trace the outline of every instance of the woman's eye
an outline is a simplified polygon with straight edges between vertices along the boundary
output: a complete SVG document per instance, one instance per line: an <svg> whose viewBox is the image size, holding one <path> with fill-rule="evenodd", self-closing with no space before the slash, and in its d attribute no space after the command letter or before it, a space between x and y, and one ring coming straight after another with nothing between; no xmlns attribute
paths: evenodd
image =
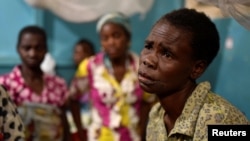
<svg viewBox="0 0 250 141"><path fill-rule="evenodd" d="M38 45L36 49L36 50L41 51L45 49L46 48L45 45Z"/></svg>
<svg viewBox="0 0 250 141"><path fill-rule="evenodd" d="M144 48L149 49L153 48L152 47L152 45L150 44L146 44L145 43Z"/></svg>
<svg viewBox="0 0 250 141"><path fill-rule="evenodd" d="M101 36L100 40L101 38L101 41L107 41L108 37L106 36Z"/></svg>
<svg viewBox="0 0 250 141"><path fill-rule="evenodd" d="M21 45L21 49L26 50L24 51L28 51L30 48L31 47L27 45L23 45L22 47Z"/></svg>
<svg viewBox="0 0 250 141"><path fill-rule="evenodd" d="M167 51L169 50L164 49L162 52L162 55L168 58L172 56L171 52Z"/></svg>

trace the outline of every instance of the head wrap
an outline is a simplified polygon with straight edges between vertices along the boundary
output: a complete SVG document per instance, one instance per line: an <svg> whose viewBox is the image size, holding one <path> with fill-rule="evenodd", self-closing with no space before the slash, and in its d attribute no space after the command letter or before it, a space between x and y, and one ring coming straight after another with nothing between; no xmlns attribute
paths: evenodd
<svg viewBox="0 0 250 141"><path fill-rule="evenodd" d="M130 26L128 17L127 17L123 14L119 12L115 12L113 13L109 13L105 15L102 16L97 23L97 29L96 29L98 33L99 33L103 25L109 22L121 25L122 26L126 29L128 33L131 33L131 28Z"/></svg>

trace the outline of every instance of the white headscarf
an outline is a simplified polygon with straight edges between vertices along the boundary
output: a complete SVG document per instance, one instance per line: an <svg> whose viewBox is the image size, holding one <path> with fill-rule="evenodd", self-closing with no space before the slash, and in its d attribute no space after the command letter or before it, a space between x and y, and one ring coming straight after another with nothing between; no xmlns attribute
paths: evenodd
<svg viewBox="0 0 250 141"><path fill-rule="evenodd" d="M114 13L109 13L102 16L97 23L97 25L96 29L98 33L99 33L102 27L105 23L110 22L121 25L122 26L130 33L131 33L131 29L129 21L129 18L127 17L123 14L119 12L112 12Z"/></svg>

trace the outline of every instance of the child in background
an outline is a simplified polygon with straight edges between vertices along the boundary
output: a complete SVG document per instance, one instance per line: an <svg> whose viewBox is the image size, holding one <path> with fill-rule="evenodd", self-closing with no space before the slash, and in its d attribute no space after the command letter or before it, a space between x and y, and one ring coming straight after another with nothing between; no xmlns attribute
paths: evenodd
<svg viewBox="0 0 250 141"><path fill-rule="evenodd" d="M86 58L91 56L95 54L95 49L93 44L90 40L86 39L81 39L75 44L74 49L73 59L76 66L77 68L79 64Z"/></svg>
<svg viewBox="0 0 250 141"><path fill-rule="evenodd" d="M79 96L77 101L76 102L76 106L72 107L71 108L71 112L69 117L69 121L71 126L71 129L73 133L72 136L72 140L76 141L80 140L78 136L80 131L76 129L82 129L83 126L86 127L88 126L90 120L89 101L89 95L87 91L85 91L87 92ZM73 60L76 68L78 68L80 63L85 59L95 54L95 50L94 45L90 40L83 38L76 42L76 43L74 46ZM76 90L72 87L70 89L70 93L75 93ZM71 83L72 84L76 83L76 79L73 79ZM82 130L83 134L86 134L85 130ZM72 113L74 113L73 116L72 118ZM76 113L77 115L77 116L75 115Z"/></svg>

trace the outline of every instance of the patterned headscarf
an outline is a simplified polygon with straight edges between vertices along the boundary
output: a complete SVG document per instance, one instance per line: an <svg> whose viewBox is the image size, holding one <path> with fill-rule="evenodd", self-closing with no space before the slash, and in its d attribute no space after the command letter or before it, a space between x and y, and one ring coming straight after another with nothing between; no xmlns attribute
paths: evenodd
<svg viewBox="0 0 250 141"><path fill-rule="evenodd" d="M107 23L108 22L110 22L121 25L122 26L126 29L128 33L131 33L131 29L128 17L127 17L123 14L119 12L115 12L113 13L109 13L105 15L102 16L99 20L97 24L97 29L96 29L98 33L99 33L103 25Z"/></svg>

